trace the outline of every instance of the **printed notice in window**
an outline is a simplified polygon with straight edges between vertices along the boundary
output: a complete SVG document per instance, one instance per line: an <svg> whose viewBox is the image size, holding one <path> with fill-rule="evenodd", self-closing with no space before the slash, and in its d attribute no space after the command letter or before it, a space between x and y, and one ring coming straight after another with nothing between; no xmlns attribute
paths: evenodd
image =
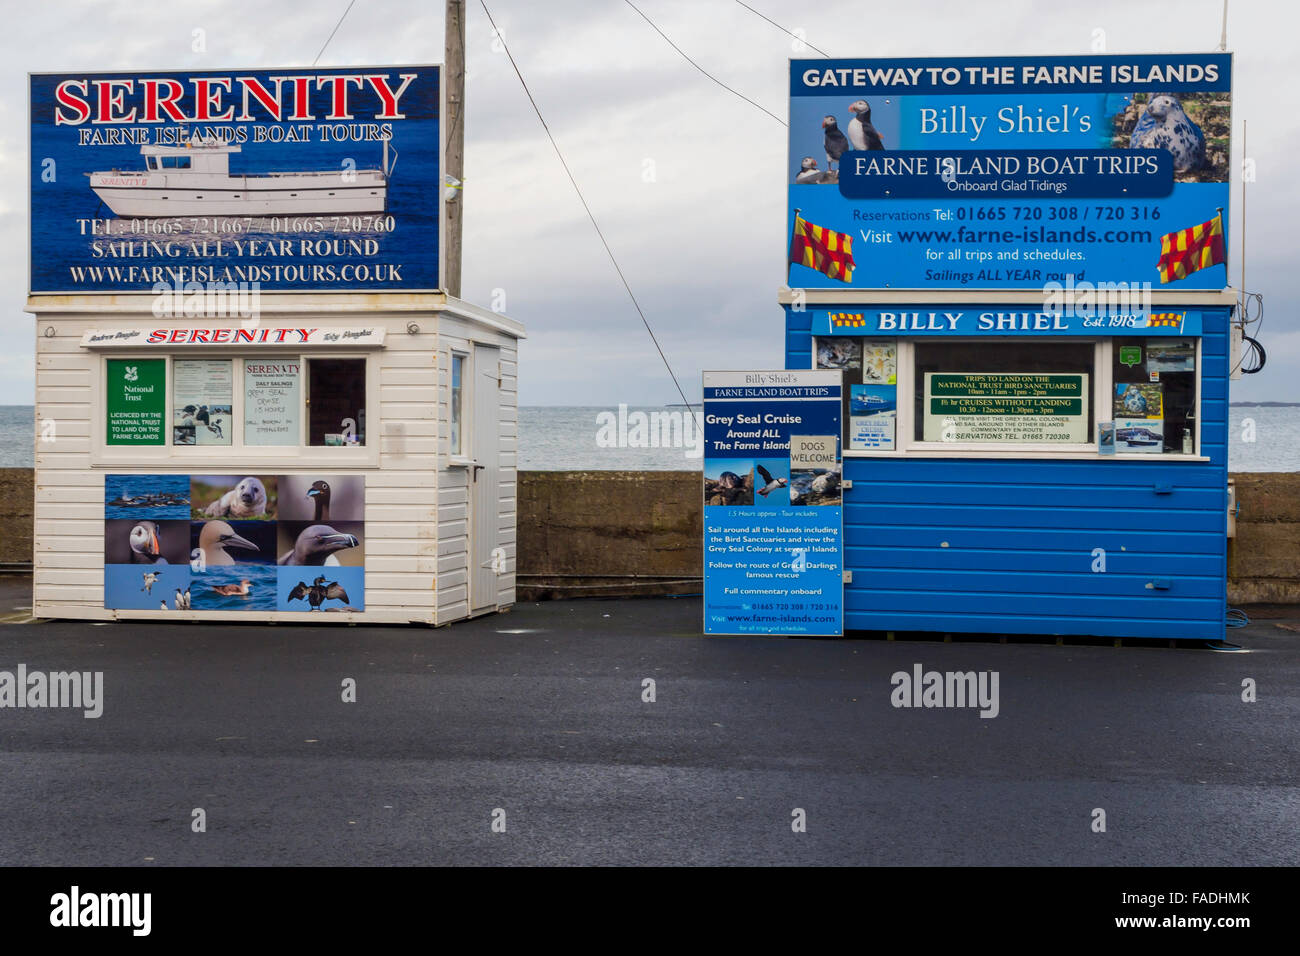
<svg viewBox="0 0 1300 956"><path fill-rule="evenodd" d="M177 446L196 445L231 445L231 427L233 392L233 365L229 359L201 360L186 360L178 359L173 362L173 444Z"/></svg>
<svg viewBox="0 0 1300 956"><path fill-rule="evenodd" d="M1081 443L1090 441L1088 421L1088 375L1078 373L961 373L927 372L925 376L924 441L940 442Z"/></svg>
<svg viewBox="0 0 1300 956"><path fill-rule="evenodd" d="M243 361L244 391L244 445L298 445L300 441L300 396L301 362L297 360L247 359Z"/></svg>

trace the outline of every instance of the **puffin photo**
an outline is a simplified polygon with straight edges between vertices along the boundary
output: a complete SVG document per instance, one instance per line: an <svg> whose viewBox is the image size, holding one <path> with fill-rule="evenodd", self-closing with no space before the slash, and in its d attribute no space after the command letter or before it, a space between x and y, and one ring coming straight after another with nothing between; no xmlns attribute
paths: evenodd
<svg viewBox="0 0 1300 956"><path fill-rule="evenodd" d="M837 121L834 116L827 114L821 124L824 132L824 146L826 153L828 168L827 172L838 172L840 158L850 147L849 141L838 127Z"/></svg>
<svg viewBox="0 0 1300 956"><path fill-rule="evenodd" d="M773 478L769 471L761 465L757 465L756 467L764 486L757 490L759 495L766 497L773 491L786 487L789 480L783 477Z"/></svg>
<svg viewBox="0 0 1300 956"><path fill-rule="evenodd" d="M866 100L860 99L850 105L849 109L854 118L849 123L847 127L847 137L852 149L857 151L876 150L884 150L883 140L877 130L872 126L870 106Z"/></svg>
<svg viewBox="0 0 1300 956"><path fill-rule="evenodd" d="M801 169L793 181L797 184L818 184L822 182L825 174L818 167L818 162L815 157L808 156L801 159Z"/></svg>
<svg viewBox="0 0 1300 956"><path fill-rule="evenodd" d="M133 526L128 537L131 551L131 562L135 564L168 564L167 560L161 555L160 530L158 524L152 521L141 521Z"/></svg>

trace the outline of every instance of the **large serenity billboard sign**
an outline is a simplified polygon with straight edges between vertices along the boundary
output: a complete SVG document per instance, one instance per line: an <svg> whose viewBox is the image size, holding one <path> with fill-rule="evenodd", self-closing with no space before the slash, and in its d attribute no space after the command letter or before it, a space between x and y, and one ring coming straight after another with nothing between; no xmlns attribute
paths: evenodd
<svg viewBox="0 0 1300 956"><path fill-rule="evenodd" d="M433 65L388 67L156 73L34 74L30 77L31 292L36 293L154 292L233 283L274 291L358 292L431 290L439 287L439 69Z"/></svg>
<svg viewBox="0 0 1300 956"><path fill-rule="evenodd" d="M1150 284L1157 289L1220 289L1227 285L1225 240L1228 225L1231 55L1220 54L1042 57L820 60L792 60L787 219L791 287L886 289L1041 288L1049 282Z"/></svg>

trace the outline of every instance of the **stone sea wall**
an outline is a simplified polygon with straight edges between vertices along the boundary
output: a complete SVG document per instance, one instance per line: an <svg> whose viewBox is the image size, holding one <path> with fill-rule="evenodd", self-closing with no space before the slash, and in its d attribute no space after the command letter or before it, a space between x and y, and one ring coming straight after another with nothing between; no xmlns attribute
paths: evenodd
<svg viewBox="0 0 1300 956"><path fill-rule="evenodd" d="M520 472L518 494L518 597L521 601L560 597L699 593L701 581L703 496L699 472ZM1236 535L1229 547L1229 601L1234 604L1300 604L1300 473L1234 474L1240 507ZM0 565L24 565L32 561L33 472L29 469L0 469L0 516L5 532L0 538Z"/></svg>

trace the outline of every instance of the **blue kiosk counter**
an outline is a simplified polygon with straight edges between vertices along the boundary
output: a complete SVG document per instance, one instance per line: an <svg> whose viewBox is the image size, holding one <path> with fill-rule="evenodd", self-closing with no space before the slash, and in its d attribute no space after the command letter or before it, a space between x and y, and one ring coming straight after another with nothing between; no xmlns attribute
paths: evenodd
<svg viewBox="0 0 1300 956"><path fill-rule="evenodd" d="M1227 289L1180 294L1178 304L1131 311L1045 311L1023 294L990 292L953 306L926 294L894 292L900 303L849 304L830 290L784 290L787 369L840 369L843 376L842 445L846 629L1129 637L1206 640L1223 638L1226 606L1227 422L1234 293Z"/></svg>

